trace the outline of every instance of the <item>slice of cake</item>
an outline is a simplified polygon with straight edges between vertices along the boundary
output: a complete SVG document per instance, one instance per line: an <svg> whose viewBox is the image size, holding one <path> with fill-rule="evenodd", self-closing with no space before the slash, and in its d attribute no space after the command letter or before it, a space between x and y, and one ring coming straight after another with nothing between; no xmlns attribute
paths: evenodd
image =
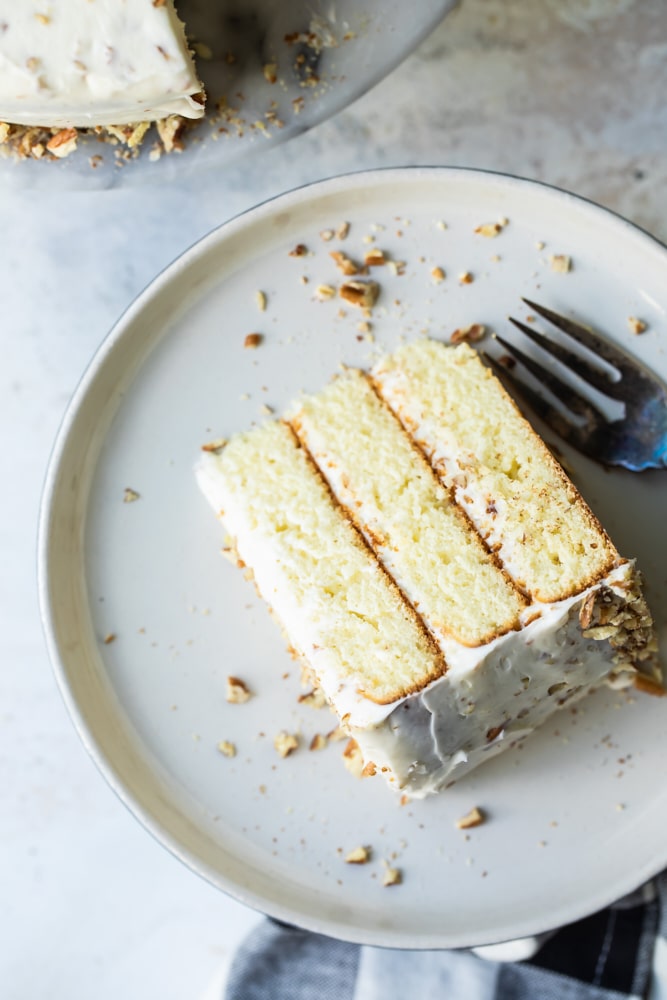
<svg viewBox="0 0 667 1000"><path fill-rule="evenodd" d="M531 732L559 707L603 683L659 690L652 625L633 563L621 557L571 482L497 381L467 345L452 347L423 339L380 361L370 374L349 370L317 395L303 398L280 420L235 437L218 453L206 452L197 467L198 482L232 538L239 560L253 571L255 583L286 631L290 642L360 748L367 770L383 772L393 786L416 798L431 793Z"/></svg>
<svg viewBox="0 0 667 1000"><path fill-rule="evenodd" d="M176 116L197 119L204 114L202 87L187 45L184 29L170 0L71 0L56 4L27 0L0 0L0 121L8 126L48 127L56 130L83 127L136 125Z"/></svg>

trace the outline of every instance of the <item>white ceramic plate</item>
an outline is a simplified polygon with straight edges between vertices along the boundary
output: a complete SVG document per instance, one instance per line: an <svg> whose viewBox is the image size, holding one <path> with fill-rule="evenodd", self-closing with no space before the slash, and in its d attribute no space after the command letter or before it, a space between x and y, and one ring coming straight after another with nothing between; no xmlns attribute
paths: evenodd
<svg viewBox="0 0 667 1000"><path fill-rule="evenodd" d="M243 575L219 556L222 531L196 487L192 471L201 444L261 420L266 405L279 410L300 390L322 387L341 362L367 365L374 355L426 330L445 338L456 327L478 322L503 331L523 294L591 321L665 376L667 252L644 233L592 204L538 184L474 171L416 169L355 175L304 188L261 206L212 233L157 278L121 319L85 376L65 419L48 477L41 529L41 595L48 640L60 683L82 738L112 786L151 832L196 871L243 902L290 922L353 941L414 948L478 945L538 932L589 913L634 888L667 864L667 791L661 779L667 748L666 701L604 692L563 713L517 751L510 751L436 798L402 807L380 778L356 780L341 765L341 743L310 753L310 737L333 728L331 715L298 704L299 670L287 654L280 633ZM568 453L576 480L624 553L639 557L665 646L667 546L664 522L665 475L609 472ZM374 344L356 328L361 316L339 300L319 301L314 289L339 279L329 252L338 248L359 259L372 244L405 263L403 275L377 269L382 292L372 320ZM256 695L244 705L227 704L224 685L230 673L244 679ZM286 760L277 757L272 740L281 729L301 732L303 746ZM476 804L488 811L488 822L464 835L454 821ZM365 866L345 865L341 854L361 844L373 847L373 861ZM390 890L381 885L383 859L403 869L404 883ZM495 240L474 233L476 226L505 217L510 221ZM572 271L559 275L549 265L550 254L571 254ZM349 238L324 242L318 233L349 221ZM626 326L630 315L646 320L648 331L637 337ZM224 758L215 747L223 739L237 744L237 757ZM257 350L244 349L244 337L254 331L266 338ZM440 285L430 279L436 265L448 274ZM127 487L141 494L135 503L122 502ZM258 310L256 291L266 293L267 311ZM289 255L298 243L309 248L305 256Z"/></svg>
<svg viewBox="0 0 667 1000"><path fill-rule="evenodd" d="M222 168L247 156L263 156L273 144L292 138L343 109L386 76L415 49L459 0L422 0L412 5L395 0L234 0L177 0L178 9L193 42L207 46L206 57L198 57L197 66L208 96L206 117L187 133L184 151L152 162L148 156L157 136L149 132L136 159L119 163L113 146L99 143L95 136L80 139L78 152L59 162L0 160L3 185L44 189L117 187L156 182L165 183L205 168ZM265 66L275 65L275 84L266 79ZM311 33L322 42L296 41L291 39ZM217 110L222 98L226 111Z"/></svg>

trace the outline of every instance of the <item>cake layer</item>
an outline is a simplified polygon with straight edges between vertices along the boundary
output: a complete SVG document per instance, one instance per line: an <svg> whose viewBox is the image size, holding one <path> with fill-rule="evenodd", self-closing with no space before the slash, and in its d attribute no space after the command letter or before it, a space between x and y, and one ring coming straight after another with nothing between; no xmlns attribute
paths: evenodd
<svg viewBox="0 0 667 1000"><path fill-rule="evenodd" d="M452 638L467 646L477 646L518 627L525 600L498 566L460 508L456 505L389 409L380 400L364 374L353 369L337 379L319 395L303 398L288 419L322 472L334 494L437 639Z"/></svg>
<svg viewBox="0 0 667 1000"><path fill-rule="evenodd" d="M445 671L444 658L419 619L333 499L326 484L289 427L281 422L272 422L233 439L220 454L204 453L198 468L199 484L232 537L241 561L252 569L257 588L287 631L291 645L300 654L342 716L359 700L379 703L396 701L396 689L417 690Z"/></svg>
<svg viewBox="0 0 667 1000"><path fill-rule="evenodd" d="M36 0L0 0L0 121L33 126L88 127L98 125L122 125L161 119L174 114L197 119L204 114L202 89L172 0L157 3L152 0L77 0L45 4Z"/></svg>
<svg viewBox="0 0 667 1000"><path fill-rule="evenodd" d="M618 564L619 554L570 480L498 382L469 346L462 343L456 350L426 338L407 345L381 361L371 373L378 391L412 436L479 531L517 584L533 599L550 603L580 592Z"/></svg>

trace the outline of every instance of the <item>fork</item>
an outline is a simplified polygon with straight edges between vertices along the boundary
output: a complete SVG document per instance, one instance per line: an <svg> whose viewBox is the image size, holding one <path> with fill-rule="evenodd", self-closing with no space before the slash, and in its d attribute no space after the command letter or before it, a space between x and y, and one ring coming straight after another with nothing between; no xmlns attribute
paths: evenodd
<svg viewBox="0 0 667 1000"><path fill-rule="evenodd" d="M560 377L499 335L494 337L508 353L502 360L483 354L493 369L511 388L525 398L543 421L578 451L606 465L623 467L632 471L642 471L651 468L667 468L667 388L654 374L624 351L586 327L527 299L522 299L529 309L605 361L615 370L615 375L511 316L509 321L535 344L608 398L624 405L624 414L615 420L607 416L592 402ZM528 384L516 367L517 361L539 381L569 411L570 417Z"/></svg>

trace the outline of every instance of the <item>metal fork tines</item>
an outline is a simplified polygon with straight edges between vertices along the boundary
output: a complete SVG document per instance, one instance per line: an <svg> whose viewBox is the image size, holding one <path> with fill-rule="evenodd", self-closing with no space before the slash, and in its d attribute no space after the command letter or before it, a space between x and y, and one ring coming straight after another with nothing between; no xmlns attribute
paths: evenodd
<svg viewBox="0 0 667 1000"><path fill-rule="evenodd" d="M652 468L667 468L667 387L651 372L628 354L585 326L524 298L527 307L606 363L606 368L583 357L581 353L541 333L526 323L510 318L511 323L543 351L608 399L622 405L622 417L609 416L586 394L577 388L553 367L546 367L543 363L500 336L495 337L507 353L503 358L485 357L506 384L525 398L543 421L577 450L607 465L618 465L634 471ZM526 370L562 404L554 405L525 379Z"/></svg>

